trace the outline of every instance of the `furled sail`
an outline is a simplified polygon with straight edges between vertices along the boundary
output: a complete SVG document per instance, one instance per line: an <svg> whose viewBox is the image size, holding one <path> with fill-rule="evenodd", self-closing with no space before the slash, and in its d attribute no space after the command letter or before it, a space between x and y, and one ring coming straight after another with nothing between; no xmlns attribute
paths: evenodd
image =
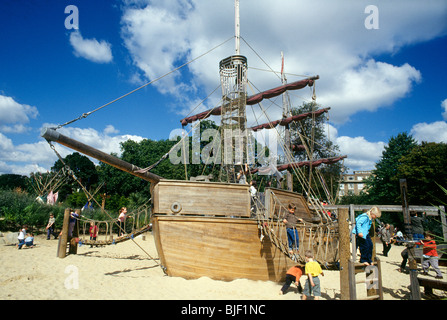
<svg viewBox="0 0 447 320"><path fill-rule="evenodd" d="M315 80L319 78L318 76L309 78L287 84L285 84L269 90L261 92L255 95L251 96L246 99L246 105L253 105L258 103L265 99L271 98L279 95L283 93L288 90L296 90L301 89L307 86L313 86ZM212 115L221 115L221 106L196 114L185 118L180 121L183 126L187 126L186 125L195 121L205 119Z"/></svg>
<svg viewBox="0 0 447 320"><path fill-rule="evenodd" d="M255 131L263 129L270 129L276 127L278 124L284 126L291 123L293 121L298 121L313 116L311 115L317 116L321 115L327 112L331 109L328 107L329 108L320 109L316 111L309 112L296 115L278 120L273 121L256 126L249 128L253 131Z"/></svg>
<svg viewBox="0 0 447 320"><path fill-rule="evenodd" d="M277 166L277 170L279 171L283 171L289 169L312 165L312 167L316 167L322 164L333 164L347 157L348 156L344 155L343 156L320 159L312 161L304 161L287 164ZM259 168L256 168L252 170L251 171L252 174L257 173Z"/></svg>

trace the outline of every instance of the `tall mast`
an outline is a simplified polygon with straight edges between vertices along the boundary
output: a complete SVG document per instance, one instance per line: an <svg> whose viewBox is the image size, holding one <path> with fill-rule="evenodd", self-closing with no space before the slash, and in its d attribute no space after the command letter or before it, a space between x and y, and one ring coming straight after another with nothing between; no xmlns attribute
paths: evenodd
<svg viewBox="0 0 447 320"><path fill-rule="evenodd" d="M246 121L247 71L247 60L245 56L240 55L240 49L239 45L240 35L239 10L239 0L235 0L235 22L236 54L221 60L219 66L222 91L221 123L222 137L223 174L226 176L221 179L230 182L235 182L236 175L235 166L237 166L236 170L246 165L248 161Z"/></svg>
<svg viewBox="0 0 447 320"><path fill-rule="evenodd" d="M239 0L235 0L235 41L236 55L239 55L240 53L240 24L239 5Z"/></svg>
<svg viewBox="0 0 447 320"><path fill-rule="evenodd" d="M285 160L287 161L292 157L291 150L291 139L290 135L289 124L285 124L284 133L285 147L284 145ZM287 118L291 116L288 96L287 91L283 93L283 118ZM292 175L289 170L287 170L286 177L286 182L287 186L286 186L289 191L293 191L293 180ZM281 51L281 76L282 84L285 85L287 84L287 81L284 70L284 55Z"/></svg>

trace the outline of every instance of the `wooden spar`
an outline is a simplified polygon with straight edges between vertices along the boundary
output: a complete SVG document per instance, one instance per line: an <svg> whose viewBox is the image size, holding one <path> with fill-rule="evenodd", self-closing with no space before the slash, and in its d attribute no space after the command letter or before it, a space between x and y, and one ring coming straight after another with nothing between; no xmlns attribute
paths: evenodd
<svg viewBox="0 0 447 320"><path fill-rule="evenodd" d="M135 171L142 169L139 167L122 160L118 158L103 152L92 147L70 138L61 134L55 130L51 128L43 128L40 135L48 141L53 141L92 157L100 161L108 164L116 168L129 173L140 178L155 184L159 182L163 178L155 174L149 172L141 173Z"/></svg>
<svg viewBox="0 0 447 320"><path fill-rule="evenodd" d="M410 282L411 300L421 300L420 288L419 283L417 279L417 263L415 259L414 246L408 247L408 251L410 274ZM407 200L407 184L406 179L400 179L400 184L402 203L402 209L404 217L405 229L406 234L408 239L412 240L413 238L411 227L411 220L409 212L409 206Z"/></svg>
<svg viewBox="0 0 447 320"><path fill-rule="evenodd" d="M350 300L350 289L349 262L351 254L350 249L350 238L351 234L349 226L349 212L348 208L341 208L338 212L339 234L340 275L340 282L341 300Z"/></svg>

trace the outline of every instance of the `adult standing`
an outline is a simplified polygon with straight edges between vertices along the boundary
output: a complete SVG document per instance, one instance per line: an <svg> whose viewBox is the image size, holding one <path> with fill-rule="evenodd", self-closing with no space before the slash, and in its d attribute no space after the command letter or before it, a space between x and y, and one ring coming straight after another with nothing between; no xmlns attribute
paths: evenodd
<svg viewBox="0 0 447 320"><path fill-rule="evenodd" d="M385 257L387 257L389 252L391 248L391 238L390 225L386 223L385 227L382 228L380 232L380 238L383 245L383 252L382 252Z"/></svg>
<svg viewBox="0 0 447 320"><path fill-rule="evenodd" d="M410 214L410 224L411 224L413 240L418 241L424 239L424 230L423 223L424 219L421 217L419 217L416 211L411 211Z"/></svg>

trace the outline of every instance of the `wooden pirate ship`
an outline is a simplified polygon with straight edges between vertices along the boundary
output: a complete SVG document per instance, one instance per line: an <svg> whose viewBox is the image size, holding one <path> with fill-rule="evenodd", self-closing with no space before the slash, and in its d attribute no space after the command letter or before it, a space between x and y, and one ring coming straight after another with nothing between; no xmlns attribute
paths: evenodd
<svg viewBox="0 0 447 320"><path fill-rule="evenodd" d="M247 96L247 59L239 53L239 18L238 1L236 0L236 54L220 61L220 71L223 97L221 106L181 120L183 126L213 115L221 115L221 130L238 133L238 137L225 135L221 140L221 150L230 150L229 154L224 152L222 157L229 156L233 162L221 162L223 182L168 180L136 166L63 135L53 128L45 128L41 135L49 142L54 141L150 182L152 198L152 225L155 242L161 264L168 275L191 279L204 276L221 280L245 279L281 281L290 266L304 262L304 250L312 250L317 261L325 265L335 264L338 260L338 234L337 223L333 221L309 189L306 196L290 191L266 187L263 199L257 198L252 199L248 184L235 183L236 168L248 163L250 139L249 132L262 129L274 128L278 125L286 126L291 122L310 117L316 117L329 111L324 109L294 116L286 115L280 120L246 129L246 106L282 94L288 90L295 90L314 85L319 76L309 78L288 84L284 82L276 88L251 96ZM297 207L295 214L305 221L294 226L299 235L299 250L289 251L283 218L290 203ZM330 164L339 161L345 157L330 158L289 163L276 169L297 173L302 166L315 167L323 163ZM242 148L227 148L235 145L238 138ZM263 168L250 167L252 175Z"/></svg>

